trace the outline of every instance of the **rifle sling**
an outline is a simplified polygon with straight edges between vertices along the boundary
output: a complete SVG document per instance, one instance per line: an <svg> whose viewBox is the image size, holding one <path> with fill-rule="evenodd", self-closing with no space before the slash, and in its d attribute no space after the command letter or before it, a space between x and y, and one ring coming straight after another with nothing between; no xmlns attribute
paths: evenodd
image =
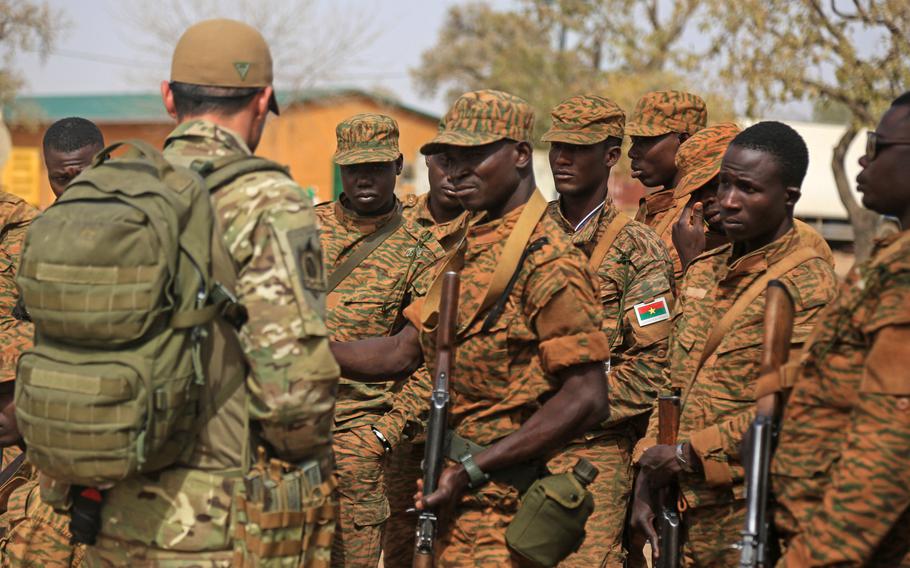
<svg viewBox="0 0 910 568"><path fill-rule="evenodd" d="M507 239L500 257L497 261L491 280L475 312L464 318L460 318L460 329L466 329L471 325L476 317L494 305L502 296L519 267L526 248L534 230L545 213L548 203L539 190L535 189L520 215L515 226ZM448 270L458 270L463 266L464 256L464 240L461 245L454 248L443 264L428 292L421 313L421 320L424 330L431 331L437 326L442 280L442 275Z"/></svg>
<svg viewBox="0 0 910 568"><path fill-rule="evenodd" d="M699 357L699 363L690 378L690 387L698 375L704 364L717 349L725 336L746 310L766 289L769 281L778 279L788 272L808 261L815 258L822 258L820 253L809 247L801 247L772 265L743 292L712 330ZM686 397L692 389L686 388ZM681 407L685 406L685 399Z"/></svg>
<svg viewBox="0 0 910 568"><path fill-rule="evenodd" d="M605 232L598 241L590 257L588 265L596 273L599 269L605 257L618 235L622 230L632 219L622 212L619 210L613 219L609 224Z"/></svg>
<svg viewBox="0 0 910 568"><path fill-rule="evenodd" d="M391 218L387 222L363 239L360 244L341 265L337 266L329 276L328 281L328 293L333 292L338 285L358 266L403 224L403 216L399 210L396 215Z"/></svg>
<svg viewBox="0 0 910 568"><path fill-rule="evenodd" d="M0 474L0 489L15 476L21 468L26 456L24 451L14 458Z"/></svg>

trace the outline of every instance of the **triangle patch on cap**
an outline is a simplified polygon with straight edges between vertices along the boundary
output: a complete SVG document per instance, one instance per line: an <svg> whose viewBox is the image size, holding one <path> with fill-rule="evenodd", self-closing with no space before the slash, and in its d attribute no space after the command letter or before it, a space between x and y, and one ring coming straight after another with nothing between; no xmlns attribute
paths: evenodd
<svg viewBox="0 0 910 568"><path fill-rule="evenodd" d="M249 62L234 62L234 66L237 72L241 79L241 80L245 80L251 65Z"/></svg>
<svg viewBox="0 0 910 568"><path fill-rule="evenodd" d="M650 302L645 302L634 305L633 308L640 327L670 319L670 312L666 301L664 297L660 297Z"/></svg>

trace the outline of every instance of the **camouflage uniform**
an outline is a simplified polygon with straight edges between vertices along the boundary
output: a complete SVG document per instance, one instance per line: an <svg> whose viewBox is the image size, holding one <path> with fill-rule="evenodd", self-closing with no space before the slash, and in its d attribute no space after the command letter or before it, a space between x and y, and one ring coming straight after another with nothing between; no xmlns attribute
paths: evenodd
<svg viewBox="0 0 910 568"><path fill-rule="evenodd" d="M611 413L610 420L561 451L547 464L552 472L568 471L583 456L601 472L588 488L595 497L595 509L586 526L587 537L579 551L563 561L562 566L623 566L625 555L622 545L623 529L632 486L631 450L643 430L664 380L669 319L641 325L634 314L633 306L662 298L672 307L672 265L663 244L650 228L631 220L619 232L599 266L591 267L599 276L599 296L602 304L601 329L610 336L612 357L609 378ZM583 145L597 144L609 136L623 138L624 114L614 103L600 96L573 96L552 110L553 126L543 137L543 141ZM619 212L608 198L597 214L577 230L562 214L559 200L549 203L548 214L571 239L588 258Z"/></svg>
<svg viewBox="0 0 910 568"><path fill-rule="evenodd" d="M0 382L14 380L19 354L32 346L34 330L33 324L14 317L13 312L19 298L19 294L15 281L21 249L29 224L39 214L38 210L15 195L0 191L0 264Z"/></svg>
<svg viewBox="0 0 910 568"><path fill-rule="evenodd" d="M419 433L417 439L403 439L388 457L386 464L386 482L391 514L386 523L382 549L383 564L387 568L408 567L412 565L415 536L415 516L405 511L413 507L413 497L417 481L422 475L421 465L425 449ZM436 223L428 206L430 192L418 196L410 195L405 198L403 213L405 217L429 231L444 250L456 244L463 228L464 216L442 223ZM409 396L404 392L411 389L410 398L421 403L421 414L427 408L432 389L432 378L424 367L402 388L402 396ZM426 276L431 277L433 271L427 271Z"/></svg>
<svg viewBox="0 0 910 568"><path fill-rule="evenodd" d="M755 387L758 378L763 336L764 291L747 307L700 369L698 364L710 332L743 292L775 263L802 248L814 248L817 243L803 238L801 232L793 229L773 242L731 262L734 245L729 244L702 254L691 263L682 283L670 341L669 367L672 384L683 391L678 441L689 442L703 464L703 473L681 474L679 480L681 499L688 506L682 516L685 529L684 566L729 566L738 564L739 551L731 547L739 540L745 514L743 470L739 456L742 437L755 415ZM795 300L795 318L792 345L797 346L804 343L821 310L833 297L836 279L831 264L820 258L811 258L779 278ZM636 458L656 441L657 417L652 415L648 438L641 441L636 449Z"/></svg>
<svg viewBox="0 0 910 568"><path fill-rule="evenodd" d="M383 525L391 513L385 492L384 465L386 450L371 428L379 429L393 449L399 444L407 419L418 413L422 400L411 400L397 394L406 384L390 381L363 383L341 378L335 414L334 447L339 484L340 519L333 548L332 565L371 568L379 563ZM328 296L327 326L334 341L350 341L395 333L405 322L401 312L412 298L426 293L418 277L430 265L443 256L443 251L431 233L407 218L403 223L342 280ZM391 212L376 216L361 216L346 206L344 194L338 201L316 207L327 269L329 274L340 265L375 231L402 213L402 205L397 200ZM383 115L361 114L344 121L337 126L338 147L334 160L341 165L393 161L399 157L397 122Z"/></svg>
<svg viewBox="0 0 910 568"><path fill-rule="evenodd" d="M259 428L258 434L284 459L295 464L317 463L325 486L331 488L331 420L339 368L330 353L322 317L324 284L315 217L308 195L288 176L275 170L246 174L220 188L212 197L214 214L226 249L238 274L235 293L250 315L237 336L239 354L229 350L225 356L242 356L247 364L240 369L246 380L201 430L191 460L150 476L139 476L122 481L106 493L101 536L88 555L90 562L121 566L138 560L179 565L233 565L231 537L236 531L232 503L238 488L233 479L250 465L250 421ZM188 166L238 154L252 155L239 135L208 121L194 120L179 125L166 140L165 156L173 163ZM333 525L331 499L324 498L315 503L308 501L301 504L319 524L305 552L308 563L327 565ZM209 373L206 397L212 397L229 383L230 367L222 373ZM286 241L301 256L313 256L314 273L298 274L296 257L282 246ZM294 279L300 279L304 286L295 286Z"/></svg>
<svg viewBox="0 0 910 568"><path fill-rule="evenodd" d="M910 491L907 480L910 469L910 386L906 371L910 328L910 232L904 231L877 242L870 261L854 268L840 288L839 298L826 309L798 362L798 375L785 409L780 440L772 467L774 493L778 503L775 519L780 534L789 544L782 566L898 566L910 547Z"/></svg>
<svg viewBox="0 0 910 568"><path fill-rule="evenodd" d="M601 312L597 307L593 273L586 267L586 259L550 216L544 215L533 231L529 243L545 239L517 270L517 278L500 317L484 332L485 311L476 314L504 247L504 243L525 207L521 205L501 218L484 222L485 214L475 216L468 228L464 245L458 249L464 258L458 314L457 354L452 375L450 423L457 434L480 445L489 445L517 431L546 397L559 389L553 377L561 368L609 359L608 337L600 328ZM505 544L505 529L517 510L519 494L515 487L495 480L463 495L439 539L438 566L506 566L519 564ZM477 91L460 96L446 116L439 134L420 151L431 154L446 144L469 146L479 145L502 139L527 140L533 124L533 113L522 99L497 91ZM421 329L420 340L428 368L434 367L435 335L423 331L424 299L419 299L405 310L409 320Z"/></svg>
<svg viewBox="0 0 910 568"><path fill-rule="evenodd" d="M658 136L674 132L693 135L706 126L707 112L705 102L697 95L680 91L656 91L645 94L638 102L630 120L625 129L627 135L645 137ZM678 278L683 275L678 255L672 242L672 226L679 218L688 199L683 199L676 195L673 188L661 188L646 195L641 201L635 219L654 229L665 245L674 264L674 272Z"/></svg>

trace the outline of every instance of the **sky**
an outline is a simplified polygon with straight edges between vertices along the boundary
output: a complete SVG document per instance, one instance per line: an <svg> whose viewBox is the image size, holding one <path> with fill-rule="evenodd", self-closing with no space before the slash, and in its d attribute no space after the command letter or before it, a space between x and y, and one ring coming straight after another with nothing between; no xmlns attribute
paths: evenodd
<svg viewBox="0 0 910 568"><path fill-rule="evenodd" d="M26 83L21 95L140 92L157 91L159 81L166 77L168 62L166 52L154 53L137 45L135 37L143 32L123 21L124 2L109 0L47 0L50 7L63 12L68 23L53 53L43 61L36 54L24 52L16 55L13 64L23 73ZM331 85L367 88L378 87L397 95L403 102L440 115L445 111L445 101L440 97L427 97L417 92L407 71L419 63L421 53L433 45L449 7L464 0L348 0L344 5L366 15L376 40L357 59L337 71ZM336 8L341 0L313 0L323 12ZM504 7L511 3L507 0L493 0L491 4ZM281 70L276 68L276 80L281 81ZM202 5L207 0L196 0Z"/></svg>

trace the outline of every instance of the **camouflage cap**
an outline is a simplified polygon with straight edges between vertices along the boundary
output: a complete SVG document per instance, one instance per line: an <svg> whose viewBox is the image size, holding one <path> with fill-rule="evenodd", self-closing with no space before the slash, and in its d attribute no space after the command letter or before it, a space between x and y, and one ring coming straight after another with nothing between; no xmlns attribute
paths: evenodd
<svg viewBox="0 0 910 568"><path fill-rule="evenodd" d="M679 198L690 194L700 188L718 174L723 156L732 140L741 130L739 126L731 122L725 122L702 129L693 135L682 144L677 151L675 160L679 172L682 176L674 191L674 197Z"/></svg>
<svg viewBox="0 0 910 568"><path fill-rule="evenodd" d="M224 18L202 21L188 28L179 39L173 54L170 81L204 86L238 88L251 88L271 86L273 81L273 66L269 46L258 30L242 22ZM270 102L270 109L278 115L279 109L273 92Z"/></svg>
<svg viewBox="0 0 910 568"><path fill-rule="evenodd" d="M399 130L397 122L392 118L386 115L371 113L365 113L352 116L338 124L336 128L337 147L333 159L336 164L343 165L349 165L361 163L384 162L396 160L400 156L399 145Z"/></svg>
<svg viewBox="0 0 910 568"><path fill-rule="evenodd" d="M621 108L609 99L595 95L577 95L560 102L551 112L552 126L540 139L545 142L561 142L579 145L589 145L598 143L610 137L622 138L624 133L625 114Z"/></svg>
<svg viewBox="0 0 910 568"><path fill-rule="evenodd" d="M626 134L633 136L657 136L673 132L693 134L705 127L707 120L707 112L704 100L693 94L680 91L654 91L646 94L639 100L629 122L626 127Z"/></svg>
<svg viewBox="0 0 910 568"><path fill-rule="evenodd" d="M520 141L529 141L534 122L534 112L525 100L505 92L493 90L481 90L465 93L458 98L440 122L438 133L431 141L420 148L422 154L427 155L439 153L444 145L465 146L479 146L505 139Z"/></svg>

